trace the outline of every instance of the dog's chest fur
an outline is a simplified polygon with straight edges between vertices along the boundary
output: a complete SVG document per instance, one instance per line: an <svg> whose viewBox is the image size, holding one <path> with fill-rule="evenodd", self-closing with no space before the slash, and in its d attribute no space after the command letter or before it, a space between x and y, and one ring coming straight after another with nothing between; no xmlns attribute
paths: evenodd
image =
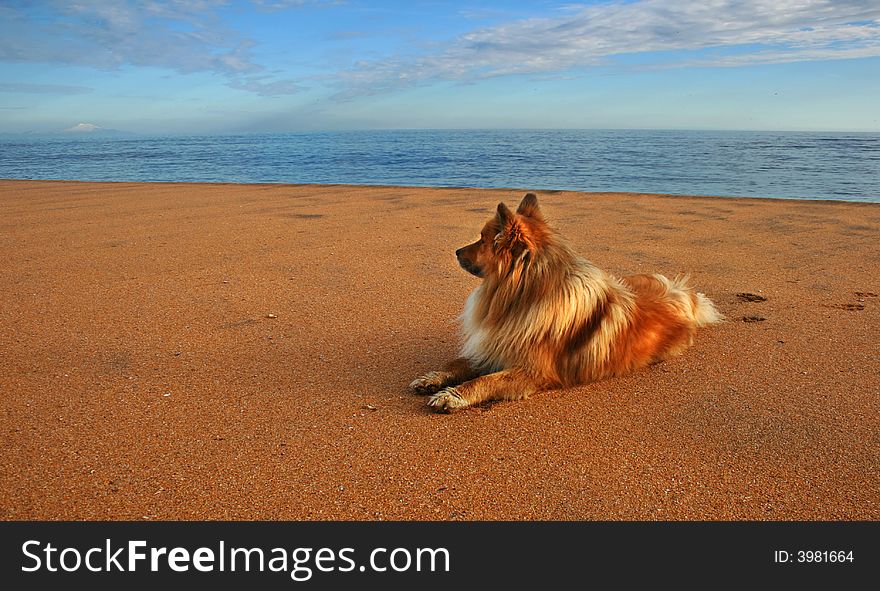
<svg viewBox="0 0 880 591"><path fill-rule="evenodd" d="M607 290L613 289L614 282L601 271L586 261L580 261L580 265L555 289L546 293L539 299L526 299L510 309L509 313L495 314L490 322L488 311L493 303L484 300L494 294L483 283L472 291L467 300L461 317L463 334L461 354L476 367L485 371L497 371L513 367L527 368L536 363L543 363L538 358L543 347L549 346L556 350L559 342L567 338L573 328L581 325L589 319L599 304L608 298ZM604 333L611 327L603 325L597 333ZM580 345L589 347L591 343L585 342Z"/></svg>

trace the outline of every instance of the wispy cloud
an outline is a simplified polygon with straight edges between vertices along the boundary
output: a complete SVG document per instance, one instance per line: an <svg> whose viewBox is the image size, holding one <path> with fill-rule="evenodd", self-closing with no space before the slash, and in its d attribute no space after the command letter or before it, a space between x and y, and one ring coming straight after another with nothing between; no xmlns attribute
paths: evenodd
<svg viewBox="0 0 880 591"><path fill-rule="evenodd" d="M330 41L340 41L363 38L377 34L367 31L336 31L326 35L326 39Z"/></svg>
<svg viewBox="0 0 880 591"><path fill-rule="evenodd" d="M341 3L343 0L252 0L253 4L262 10L271 11L278 11L293 8L298 8L315 5L332 5Z"/></svg>
<svg viewBox="0 0 880 591"><path fill-rule="evenodd" d="M227 0L175 0L163 2L84 0L73 2L54 0L35 8L33 3L15 0L4 6L0 20L0 60L19 62L39 62L113 69L127 65L161 67L182 73L211 72L227 77L230 86L260 93L274 94L295 92L298 88L288 80L273 81L261 74L259 79L252 78L266 69L252 58L251 48L256 44L222 23L217 11L227 4Z"/></svg>
<svg viewBox="0 0 880 591"><path fill-rule="evenodd" d="M557 17L522 19L472 31L453 40L442 50L408 57L391 56L384 59L360 61L340 75L340 98L384 92L431 80L467 81L514 74L549 74L611 63L617 57L666 51L677 56L666 60L665 67L695 66L730 66L880 56L880 4L874 0L705 0L699 3L684 3L673 0L644 0L584 6L567 6ZM736 56L706 57L700 51L722 49Z"/></svg>
<svg viewBox="0 0 880 591"><path fill-rule="evenodd" d="M46 94L57 94L68 95L88 93L94 91L90 87L71 85L41 84L17 83L0 83L0 93Z"/></svg>
<svg viewBox="0 0 880 591"><path fill-rule="evenodd" d="M253 92L262 96L277 96L293 94L300 91L301 87L297 80L273 80L266 76L251 76L247 77L240 77L230 82L230 86L237 89Z"/></svg>

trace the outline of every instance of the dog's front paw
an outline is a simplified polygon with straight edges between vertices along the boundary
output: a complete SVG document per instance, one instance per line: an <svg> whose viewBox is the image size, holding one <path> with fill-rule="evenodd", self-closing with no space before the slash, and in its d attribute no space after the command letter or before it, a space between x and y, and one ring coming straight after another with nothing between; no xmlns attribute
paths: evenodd
<svg viewBox="0 0 880 591"><path fill-rule="evenodd" d="M438 392L430 397L427 404L437 412L450 412L454 410L468 406L467 402L463 399L457 388L453 387L447 387Z"/></svg>
<svg viewBox="0 0 880 591"><path fill-rule="evenodd" d="M444 372L432 371L412 381L408 386L413 393L421 395L432 394L443 388L443 381L445 377Z"/></svg>

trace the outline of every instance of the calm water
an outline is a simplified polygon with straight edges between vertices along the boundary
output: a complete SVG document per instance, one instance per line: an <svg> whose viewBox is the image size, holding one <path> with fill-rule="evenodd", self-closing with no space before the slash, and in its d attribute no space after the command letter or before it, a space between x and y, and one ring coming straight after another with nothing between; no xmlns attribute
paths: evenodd
<svg viewBox="0 0 880 591"><path fill-rule="evenodd" d="M0 178L114 181L192 181L251 183L326 183L548 189L847 200L880 202L880 133L636 131L618 130L426 130L422 131L362 131L228 136L0 139Z"/></svg>

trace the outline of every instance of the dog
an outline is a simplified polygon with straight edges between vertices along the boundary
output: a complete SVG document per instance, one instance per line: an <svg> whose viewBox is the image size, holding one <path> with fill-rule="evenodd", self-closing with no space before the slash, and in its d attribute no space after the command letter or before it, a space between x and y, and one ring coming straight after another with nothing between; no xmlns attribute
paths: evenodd
<svg viewBox="0 0 880 591"><path fill-rule="evenodd" d="M503 202L498 204L495 216L485 224L477 241L455 251L460 267L483 281L468 297L462 316L463 342L459 356L441 370L429 372L410 383L412 392L429 395L428 404L435 411L448 412L489 401L523 399L542 390L576 385L625 374L683 352L691 345L697 328L724 319L709 298L690 287L686 275L670 279L660 274L614 277L582 258L546 223L534 193L527 193L514 213Z"/></svg>

